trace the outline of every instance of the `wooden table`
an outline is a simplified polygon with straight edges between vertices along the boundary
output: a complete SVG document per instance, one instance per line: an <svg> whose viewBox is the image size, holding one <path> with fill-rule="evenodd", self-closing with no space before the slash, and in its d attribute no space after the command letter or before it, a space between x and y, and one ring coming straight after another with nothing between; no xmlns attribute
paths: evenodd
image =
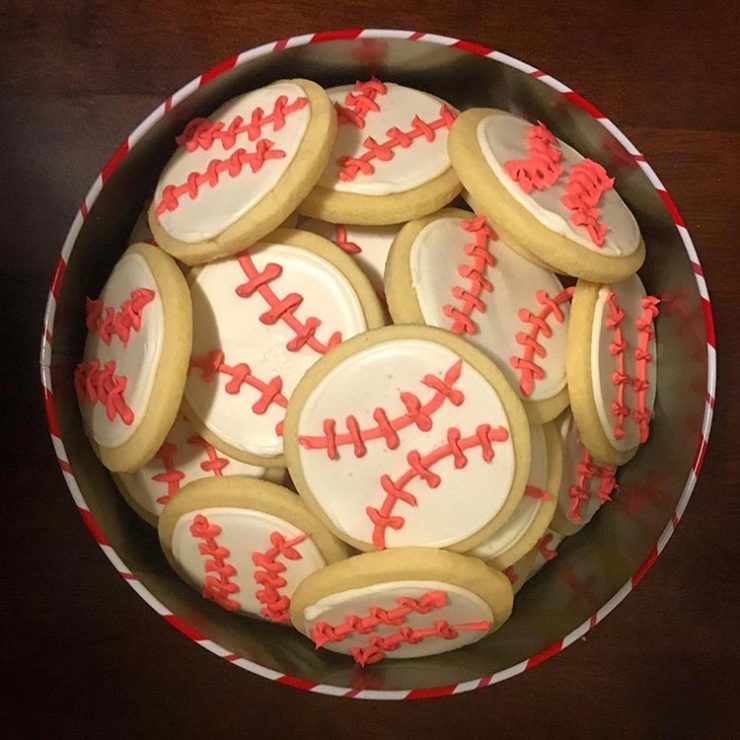
<svg viewBox="0 0 740 740"><path fill-rule="evenodd" d="M735 330L739 268L735 230L740 209L740 147L736 16L731 2L600 2L536 2L417 4L413 12L390 0L356 0L346 12L334 3L274 2L270 4L192 3L181 0L106 3L94 0L52 3L7 1L0 12L4 64L0 100L3 151L3 346L9 348L2 364L4 468L10 473L2 519L5 559L2 602L6 706L3 724L12 736L105 737L138 734L211 737L232 734L344 737L453 736L461 725L472 735L677 737L737 736L738 637L737 632L740 457L737 452L740 398L732 373L740 336ZM533 63L572 85L606 112L637 143L673 195L696 242L713 299L719 346L720 389L707 461L687 513L669 546L634 594L586 638L537 669L489 689L431 702L384 703L340 701L278 686L221 662L171 629L117 577L85 529L64 487L45 428L36 368L40 326L48 282L60 245L80 200L114 148L163 98L214 62L261 42L314 30L363 26L410 28L476 40Z"/></svg>

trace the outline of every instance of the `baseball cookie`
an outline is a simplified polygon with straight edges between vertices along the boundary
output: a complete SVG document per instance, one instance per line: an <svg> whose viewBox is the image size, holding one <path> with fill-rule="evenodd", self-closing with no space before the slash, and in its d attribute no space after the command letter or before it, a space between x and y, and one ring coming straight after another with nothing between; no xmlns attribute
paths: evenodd
<svg viewBox="0 0 740 740"><path fill-rule="evenodd" d="M456 115L455 110L439 99L421 91L391 83L385 84L374 78L369 81L333 88L326 91L336 107L338 122L337 137L327 165L316 186L299 208L301 213L330 222L369 225L395 224L433 212L451 201L461 190L459 179L451 167L447 149L448 134Z"/></svg>
<svg viewBox="0 0 740 740"><path fill-rule="evenodd" d="M284 476L284 470L280 468L267 468L249 465L216 450L211 444L195 433L184 414L179 413L163 444L155 455L147 464L133 472L114 474L113 478L123 497L140 517L156 528L159 516L165 505L188 483L207 477L218 477L238 475L257 478L266 478L280 482Z"/></svg>
<svg viewBox="0 0 740 740"><path fill-rule="evenodd" d="M177 140L178 149L161 174L149 212L149 223L156 242L168 252L190 266L240 251L273 231L292 213L313 187L328 161L336 133L336 115L331 102L322 88L308 80L296 79L279 81L231 100L208 117L192 119Z"/></svg>
<svg viewBox="0 0 740 740"><path fill-rule="evenodd" d="M313 219L304 219L301 224L301 228L319 235L330 240L354 258L368 277L379 296L384 296L384 274L387 256L393 241L398 232L399 226L361 226L341 224L334 224Z"/></svg>
<svg viewBox="0 0 740 740"><path fill-rule="evenodd" d="M383 312L372 286L352 258L321 237L303 231L283 229L276 232L247 251L191 270L189 280L193 305L193 350L185 391L185 410L196 431L217 448L244 462L264 466L283 466L282 423L291 393L307 369L340 341L383 324Z"/></svg>
<svg viewBox="0 0 740 740"><path fill-rule="evenodd" d="M594 281L609 282L624 279L639 269L645 259L645 246L636 220L613 186L614 182L601 165L583 157L574 149L556 137L541 123L534 124L504 111L485 108L468 109L457 118L449 136L449 154L456 172L482 212L489 218L507 243L516 244L561 272Z"/></svg>
<svg viewBox="0 0 740 740"><path fill-rule="evenodd" d="M615 476L617 467L605 465L597 465L587 450L580 441L574 418L570 411L566 411L557 422L563 450L563 474L557 498L557 507L551 525L552 529L562 535L566 536L574 534L589 522L598 509L609 500L616 485Z"/></svg>
<svg viewBox="0 0 740 740"><path fill-rule="evenodd" d="M553 273L534 264L510 249L483 217L456 209L444 209L436 214L407 223L399 232L390 251L386 267L385 282L389 309L395 323L426 324L446 329L469 340L493 359L519 394L532 421L543 423L555 418L568 404L565 367L567 327L572 288L564 288Z"/></svg>
<svg viewBox="0 0 740 740"><path fill-rule="evenodd" d="M524 580L525 583L535 576L545 565L557 556L557 549L565 538L563 536L551 529L547 529L536 545L533 549L533 555L530 569Z"/></svg>
<svg viewBox="0 0 740 740"><path fill-rule="evenodd" d="M516 595L527 581L530 572L534 563L536 552L532 549L524 555L524 556L508 567L503 572L511 584L514 595Z"/></svg>
<svg viewBox="0 0 740 740"><path fill-rule="evenodd" d="M161 445L177 414L182 396L192 338L191 302L186 282L174 261L155 246L136 243L128 248L116 265L97 299L87 301L86 322L88 333L83 356L74 373L74 383L85 430L103 464L112 471L130 471L139 468L151 459Z"/></svg>
<svg viewBox="0 0 740 740"><path fill-rule="evenodd" d="M530 473L524 496L507 522L485 541L470 551L470 555L477 557L499 570L503 570L521 559L533 548L549 526L555 512L562 471L562 453L559 435L554 423L541 426L530 425L531 451Z"/></svg>
<svg viewBox="0 0 740 740"><path fill-rule="evenodd" d="M160 543L171 566L185 580L201 592L203 596L229 611L255 616L276 623L290 623L289 608L294 590L308 575L348 556L346 546L332 536L306 509L295 494L276 484L244 477L236 476L198 480L189 484L166 506L160 517L158 526Z"/></svg>
<svg viewBox="0 0 740 740"><path fill-rule="evenodd" d="M573 413L582 443L599 464L621 465L633 457L641 443L647 441L656 392L656 350L654 322L659 313L657 297L647 295L639 276L633 275L625 280L609 285L601 285L579 280L574 292L568 336L567 371Z"/></svg>
<svg viewBox="0 0 740 740"><path fill-rule="evenodd" d="M292 623L319 647L351 656L363 667L385 658L415 658L447 652L476 642L504 624L511 612L513 600L512 589L506 577L478 560L450 552L418 548L406 548L398 551L366 553L326 568L306 578L294 593L290 609Z"/></svg>
<svg viewBox="0 0 740 740"><path fill-rule="evenodd" d="M507 521L521 500L529 472L530 460L529 428L523 407L497 367L472 345L444 331L428 327L391 327L369 332L345 342L309 369L293 394L285 421L285 452L292 480L308 506L336 535L361 550L415 546L444 547L465 552L485 540Z"/></svg>

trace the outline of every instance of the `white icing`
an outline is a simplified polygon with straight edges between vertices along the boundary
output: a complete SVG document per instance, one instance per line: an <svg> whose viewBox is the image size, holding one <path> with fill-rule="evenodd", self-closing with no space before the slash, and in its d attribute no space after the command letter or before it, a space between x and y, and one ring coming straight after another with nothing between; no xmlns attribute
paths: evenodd
<svg viewBox="0 0 740 740"><path fill-rule="evenodd" d="M623 339L628 343L623 355L625 374L636 377L637 362L633 354L639 343L639 334L634 322L642 315L641 301L647 294L639 278L636 274L621 282L603 286L599 291L593 318L591 342L591 377L593 394L601 426L610 443L616 450L625 451L633 448L640 442L639 425L629 416L624 419L624 436L618 441L615 436L616 419L611 410L611 403L617 399L617 387L612 380L612 374L617 368L617 358L610 353L610 346L615 336L614 330L607 328L605 322L609 315L607 301L610 291L614 291L618 306L624 310L625 316L620 325ZM657 357L655 339L651 338L648 344L648 353L654 358L647 365L647 378L649 386L645 399L647 411L652 412L656 390L656 373ZM625 403L634 412L637 402L637 392L627 383L624 397Z"/></svg>
<svg viewBox="0 0 740 740"><path fill-rule="evenodd" d="M189 512L178 519L174 527L171 546L174 558L192 582L202 587L206 576L205 563L213 557L202 554L199 549L204 540L191 534L190 527L196 515L200 514L206 517L209 523L219 525L222 531L214 538L219 546L228 548L229 554L223 559L236 568L237 573L229 578L230 582L237 584L239 591L228 597L240 603L240 611L261 617L262 604L257 598L255 593L264 587L255 582L254 575L256 571L264 571L253 563L252 556L255 552L265 553L272 548L270 536L273 532L279 532L285 539L289 540L304 534L301 530L282 519L258 510L226 507L212 507ZM279 589L280 594L290 597L304 578L327 565L325 560L311 538L307 538L293 547L303 556L297 560L291 560L280 555L276 555L276 561L287 567L279 574L287 583Z"/></svg>
<svg viewBox="0 0 740 740"><path fill-rule="evenodd" d="M183 414L179 414L169 432L161 449L154 458L145 465L132 473L119 473L129 494L141 507L154 516L159 516L166 502L170 499L168 482L154 478L166 474L168 469L165 463L165 457L162 453L166 445L172 446L172 467L184 476L178 481L178 491L192 481L216 475L215 471L209 468L209 456L204 446L204 440L195 433ZM260 478L265 474L265 468L244 463L231 457L225 453L214 450L218 458L226 463L218 469L223 477L237 475Z"/></svg>
<svg viewBox="0 0 740 740"><path fill-rule="evenodd" d="M444 582L431 581L392 581L335 593L321 599L304 609L305 633L310 635L317 622L322 621L335 627L341 624L350 616L368 616L371 608L378 607L390 611L399 607L398 597L408 597L417 600L430 591L443 591L447 593L447 602L439 609L432 609L426 615L410 610L401 625L378 624L370 633L364 635L355 632L340 641L325 642L321 647L343 654L349 654L352 647L365 648L373 637L387 638L406 626L414 630L432 627L437 620L445 620L450 626L483 622L494 622L494 617L488 604L472 591ZM400 659L421 657L450 651L478 641L487 634L488 630L476 630L459 630L456 638L444 639L437 636L430 636L420 640L416 644L402 643L394 650L386 650L386 658Z"/></svg>
<svg viewBox="0 0 740 740"><path fill-rule="evenodd" d="M481 291L479 296L485 304L485 312L473 309L469 316L479 328L474 335L461 334L494 360L521 397L525 397L520 388L520 371L510 365L510 357L523 355L524 347L515 341L519 331L528 333L533 325L518 318L518 310L524 308L537 315L544 309L536 299L536 291L543 290L552 298L564 289L555 274L524 259L502 241L489 239L488 247L496 262L494 266L486 266L482 275L494 285L492 292ZM469 291L472 282L458 274L460 265L475 266L475 259L464 252L465 245L475 242L476 234L463 229L459 218L446 217L433 220L419 233L410 250L410 260L412 284L425 323L450 330L455 322L443 313L444 306L450 304L459 310L464 302L452 295L452 288L458 285ZM565 360L567 327L570 308L568 301L560 305L566 320L559 324L551 313L547 321L553 335L548 338L540 331L537 339L547 351L544 357L534 356L533 361L545 371L543 380L534 380L534 387L529 399L535 401L552 398L566 386Z"/></svg>
<svg viewBox="0 0 740 740"><path fill-rule="evenodd" d="M362 251L350 253L367 276L378 294L384 295L384 273L387 256L392 243L399 229L399 225L385 226L370 226L340 225L332 224L313 219L307 219L301 223L301 228L319 235L339 245L337 228L344 226L346 233L345 240L359 247Z"/></svg>
<svg viewBox="0 0 740 740"><path fill-rule="evenodd" d="M360 128L352 123L340 123L335 143L327 167L318 182L321 186L335 191L375 196L404 192L424 184L443 174L451 166L447 151L448 128L443 127L436 130L434 140L430 142L424 136L414 139L408 148L396 147L392 150L394 155L389 161L372 160L373 174L359 174L351 181L341 181L338 176L341 168L337 161L344 156L359 158L367 151L363 143L371 136L380 145L388 139L387 130L395 126L406 134L412 130L414 117L418 116L428 124L439 119L443 101L429 94L392 83L386 83L386 94L380 94L374 99L381 109L377 112L371 111L366 114L364 127ZM331 101L344 106L347 94L354 91L354 84L327 89Z"/></svg>
<svg viewBox="0 0 740 740"><path fill-rule="evenodd" d="M544 501L540 499L525 494L514 512L503 527L497 530L490 538L473 549L470 554L484 560L490 560L500 555L514 547L530 529ZM546 491L548 476L548 456L544 432L542 426L530 424L531 450L531 461L528 485Z"/></svg>
<svg viewBox="0 0 740 740"><path fill-rule="evenodd" d="M126 425L117 414L112 422L108 419L105 403L85 401L81 406L82 416L95 441L103 447L117 447L126 442L136 431L148 405L160 359L164 336L164 315L160 294L154 277L145 259L137 254L126 254L115 266L99 297L105 308L112 307L117 313L124 302L130 299L131 292L138 288L146 288L155 292L155 298L143 308L141 328L137 331L132 328L127 346L116 336L112 337L110 344L105 344L97 332L88 334L83 358L86 363L97 358L102 366L109 361L115 361L115 375L124 377L128 380L122 396L134 415L133 423Z"/></svg>
<svg viewBox="0 0 740 740"><path fill-rule="evenodd" d="M276 375L282 378L282 393L287 399L308 368L322 356L307 344L291 352L285 345L297 335L283 320L268 326L259 317L270 308L257 290L249 297L240 297L235 290L248 280L236 256L204 265L191 285L193 312L193 358L201 358L216 348L224 352L224 364L232 366L246 362L254 376L266 383ZM332 264L310 251L289 245L266 243L247 253L260 273L269 262L282 266L282 274L267 284L279 299L296 292L305 299L293 314L303 322L311 316L322 320L314 336L325 344L334 332L340 331L344 340L367 329L361 304L349 280ZM276 432L276 426L284 417L285 409L273 402L263 414L254 413L251 406L261 398L260 391L243 384L238 394L226 393L229 375L219 373L209 382L204 381L200 370L192 367L187 378L185 397L195 413L214 434L230 445L255 455L272 456L282 453L282 438Z"/></svg>
<svg viewBox="0 0 740 740"><path fill-rule="evenodd" d="M338 460L330 460L325 449L308 450L301 446L299 455L302 471L314 498L337 529L371 546L374 526L366 512L367 507L380 508L387 495L379 483L385 473L395 482L409 469L407 454L414 449L423 456L446 444L448 428L458 427L463 438L474 435L478 426L485 423L511 431L505 411L495 390L473 367L463 361L461 376L453 387L465 393L461 407L444 401L432 416L432 428L425 433L412 424L398 432L399 446L391 451L383 438L368 441L366 455L356 458L351 444L338 447ZM422 405L434 397L434 390L420 382L428 374L441 378L460 359L452 350L427 340L399 339L376 344L358 352L336 365L316 386L305 403L298 424L298 435L323 436L324 419L335 418L337 435L347 431L346 418L352 413L362 429L377 426L372 413L381 406L391 420L407 413L399 395L403 392L415 393ZM398 499L392 513L406 520L400 530L385 529L386 547L421 546L446 547L473 535L498 513L508 496L516 465L511 436L504 442L493 442L494 460L484 463L479 446L466 451L467 466L456 470L451 456L443 457L431 469L442 478L438 488L431 488L417 476L404 488L417 497L418 504L414 508Z"/></svg>
<svg viewBox="0 0 740 740"><path fill-rule="evenodd" d="M542 224L553 231L566 237L592 252L608 256L627 256L635 253L640 241L640 232L635 218L615 189L608 190L599 201L600 221L610 229L601 248L594 244L585 227L573 225L570 221L571 212L561 202L568 173L573 166L583 161L584 157L566 143L558 139L562 154L560 162L564 171L554 186L543 190L533 190L527 195L504 169L504 164L511 159L528 159L526 133L531 124L526 120L507 113L494 113L482 119L477 128L478 144L488 164L509 194Z"/></svg>
<svg viewBox="0 0 740 740"><path fill-rule="evenodd" d="M238 175L233 177L227 172L221 173L215 186L201 185L195 198L182 194L176 209L158 214L158 221L169 235L182 241L192 243L216 236L250 210L275 187L291 163L300 146L310 121L310 104L285 116L285 124L277 130L272 123L265 123L258 138L252 141L246 132L239 134L231 147L225 148L223 139L217 139L207 150L201 147L191 152L181 145L161 174L154 196L154 203L159 204L166 185L179 186L186 183L191 172L205 173L211 160L226 160L241 149L248 153L255 152L259 140L266 139L273 142L273 149L286 152L283 158L266 160L261 168L254 173L249 164L245 164ZM267 117L273 110L275 102L280 96L287 96L288 105L306 94L304 89L297 84L281 81L230 100L207 118L212 121L223 121L226 129L237 115L247 123L251 121L253 113L259 106Z"/></svg>
<svg viewBox="0 0 740 740"><path fill-rule="evenodd" d="M549 562L555 558L546 559L542 554L539 547L536 547L531 569L526 578L526 582L533 577ZM552 551L556 551L559 546L565 538L551 529L547 529L542 538L550 537L545 549Z"/></svg>

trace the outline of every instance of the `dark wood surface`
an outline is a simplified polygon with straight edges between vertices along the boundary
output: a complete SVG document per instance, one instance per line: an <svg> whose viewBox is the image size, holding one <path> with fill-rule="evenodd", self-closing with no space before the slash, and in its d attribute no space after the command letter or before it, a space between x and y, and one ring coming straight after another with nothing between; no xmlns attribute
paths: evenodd
<svg viewBox="0 0 740 740"><path fill-rule="evenodd" d="M403 4L389 0L357 0L345 9L331 2L250 3L165 1L137 2L6 0L0 6L3 73L0 79L3 345L3 463L4 467L2 623L5 708L0 728L13 737L222 736L233 734L344 737L449 737L465 732L475 736L738 737L738 547L740 460L737 448L740 402L734 371L740 336L736 330L740 151L736 4L732 2L469 2ZM601 108L635 141L671 192L696 242L712 296L719 346L719 391L713 432L704 471L677 535L634 594L586 638L533 671L486 690L429 702L388 703L340 701L274 685L219 661L168 626L116 575L80 521L56 466L41 410L37 365L40 328L49 277L64 236L81 198L114 148L165 96L224 57L266 41L314 30L365 26L408 28L472 39L522 58L565 81Z"/></svg>

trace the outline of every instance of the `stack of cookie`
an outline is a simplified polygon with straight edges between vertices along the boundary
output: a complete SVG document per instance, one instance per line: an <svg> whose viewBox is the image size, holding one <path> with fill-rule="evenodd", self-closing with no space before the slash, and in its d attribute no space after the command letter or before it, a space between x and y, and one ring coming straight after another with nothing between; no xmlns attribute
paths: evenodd
<svg viewBox="0 0 740 740"><path fill-rule="evenodd" d="M647 295L636 273L646 253L637 223L602 166L583 157L545 127L492 108L459 111L431 94L374 79L327 90L305 79L281 81L231 100L209 116L187 123L128 247L100 294L87 305L88 340L74 380L87 435L133 510L159 530L160 543L173 569L207 598L226 610L293 626L322 648L350 655L360 664L446 652L476 641L500 627L512 612L513 593L554 554L558 543L584 526L614 491L616 467L628 461L647 438L655 396L655 298Z"/></svg>

